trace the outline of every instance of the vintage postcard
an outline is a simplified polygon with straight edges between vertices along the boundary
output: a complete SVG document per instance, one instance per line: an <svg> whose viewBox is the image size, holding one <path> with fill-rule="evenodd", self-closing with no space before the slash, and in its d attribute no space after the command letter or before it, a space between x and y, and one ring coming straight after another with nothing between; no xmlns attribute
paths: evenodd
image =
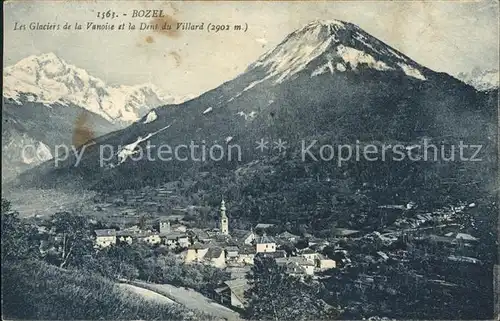
<svg viewBox="0 0 500 321"><path fill-rule="evenodd" d="M2 133L2 275L2 319L51 320L499 320L499 175L498 171L499 1L96 1L5 1L4 18Z"/></svg>

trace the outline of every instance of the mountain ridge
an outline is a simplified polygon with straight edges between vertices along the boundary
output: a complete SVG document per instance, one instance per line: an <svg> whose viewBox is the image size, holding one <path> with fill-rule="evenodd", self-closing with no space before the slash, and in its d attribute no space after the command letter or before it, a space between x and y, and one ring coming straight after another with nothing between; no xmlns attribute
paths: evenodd
<svg viewBox="0 0 500 321"><path fill-rule="evenodd" d="M466 83L474 87L478 90L483 91L494 90L498 90L499 86L500 78L500 72L498 69L484 70L480 70L479 68L475 68L469 73L458 73L457 77Z"/></svg>
<svg viewBox="0 0 500 321"><path fill-rule="evenodd" d="M246 71L262 66L271 66L270 70L276 72L285 67L289 67L289 70L284 70L285 74L276 80L281 82L286 76L290 76L297 72L298 67L304 68L308 63L326 53L326 65L336 58L335 67L341 62L342 66L336 71L345 71L349 63L353 69L360 64L366 64L373 68L384 70L399 68L409 76L425 80L421 70L416 69L423 67L400 52L367 33L356 25L351 23L339 20L314 20L303 27L290 33L279 45L265 53L249 66ZM379 61L376 56L384 56L387 61ZM398 63L389 63L389 59L394 60ZM285 62L291 64L291 66L286 66ZM334 68L329 68L332 73ZM337 53L338 57L333 56ZM297 61L300 62L297 67Z"/></svg>
<svg viewBox="0 0 500 321"><path fill-rule="evenodd" d="M55 103L49 106L35 102L25 102L20 106L13 101L4 97L2 112L2 154L2 184L26 170L51 159L55 154L56 145L77 146L83 141L87 140L91 136L99 136L119 129L119 125L111 123L102 117L81 107L70 104L66 105ZM81 129L86 129L82 136Z"/></svg>
<svg viewBox="0 0 500 321"><path fill-rule="evenodd" d="M98 188L125 188L139 184L153 184L178 177L182 172L215 166L232 170L263 155L256 155L254 143L264 137L281 138L289 142L307 138L330 137L335 141L398 141L413 142L425 137L451 137L457 140L483 139L494 130L494 112L488 102L490 97L446 73L435 72L419 64L352 24L336 21L330 24L312 23L291 33L277 47L270 50L251 64L244 73L212 90L179 105L154 108L154 115L146 115L139 121L126 128L98 138L95 145L89 147L78 168L73 168L74 159L65 160L62 168L54 169L47 163L41 166L39 173L32 171L24 176L22 181L31 182L41 175L44 181L74 181L74 177L87 186ZM194 162L152 162L141 159L137 161L123 160L123 146L130 146L130 153L150 142L151 146L185 144L191 141L203 141L207 144L230 142L241 145L247 156L239 163L202 164ZM97 167L99 145L115 146L113 153L105 166ZM336 67L339 62L345 66L331 71L330 66Z"/></svg>
<svg viewBox="0 0 500 321"><path fill-rule="evenodd" d="M110 86L100 79L91 75L85 70L68 63L51 52L43 54L26 57L15 64L4 69L4 76L3 95L21 105L24 101L33 102L39 102L47 105L58 103L62 105L73 104L84 108L103 117L108 121L129 124L146 114L151 108L163 105L178 103L181 99L162 93L155 85L150 84Z"/></svg>

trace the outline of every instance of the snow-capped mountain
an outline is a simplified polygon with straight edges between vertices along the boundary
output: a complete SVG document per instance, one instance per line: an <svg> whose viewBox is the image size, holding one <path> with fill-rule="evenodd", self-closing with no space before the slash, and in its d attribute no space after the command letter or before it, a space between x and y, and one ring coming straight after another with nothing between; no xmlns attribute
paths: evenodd
<svg viewBox="0 0 500 321"><path fill-rule="evenodd" d="M246 72L261 68L267 71L265 79L272 79L277 83L281 82L292 77L300 71L304 70L312 61L316 62L310 76L315 76L325 73L336 73L366 67L382 71L391 70L402 72L411 77L421 80L426 80L424 75L426 69L396 50L370 35L354 24L337 20L316 20L291 33L275 48L262 55L255 63L249 66Z"/></svg>
<svg viewBox="0 0 500 321"><path fill-rule="evenodd" d="M25 129L22 123L13 116L2 110L2 119L3 123L2 130L2 183L11 179L23 171L39 164L53 157L51 150L43 141L29 134Z"/></svg>
<svg viewBox="0 0 500 321"><path fill-rule="evenodd" d="M484 91L494 89L499 89L499 81L500 75L499 70L485 70L483 71L478 68L474 68L470 73L459 73L457 76L459 79L470 85L474 87L478 90Z"/></svg>
<svg viewBox="0 0 500 321"><path fill-rule="evenodd" d="M100 116L81 107L73 105L69 106L55 103L49 106L36 102L25 102L18 104L11 100L4 98L2 112L2 182L8 181L25 170L38 165L52 158L58 145L71 146L77 147L87 140L110 132L118 129L122 126L116 123L112 123ZM83 132L86 128L89 131Z"/></svg>
<svg viewBox="0 0 500 321"><path fill-rule="evenodd" d="M109 121L117 123L132 123L144 115L152 108L166 104L180 103L178 99L163 93L152 84L145 84L133 86L109 86L100 79L92 76L85 70L67 63L51 52L37 56L30 56L4 69L4 76L3 93L4 97L9 98L20 104L25 101L42 103L47 105L58 103L63 105L72 104L86 109L101 116Z"/></svg>
<svg viewBox="0 0 500 321"><path fill-rule="evenodd" d="M8 135L3 135L2 154L2 182L6 181L14 177L23 171L53 158L51 148L41 141L29 136L26 132L10 131Z"/></svg>
<svg viewBox="0 0 500 321"><path fill-rule="evenodd" d="M125 155L139 155L146 149L154 156L161 145L179 146L189 141L207 144L238 144L245 159L230 165L236 167L243 162L250 162L265 155L255 152L255 142L271 137L288 142L286 154L300 151L300 142L322 140L330 144L340 137L345 141L414 142L423 137L451 137L466 140L473 136L479 140L490 133L490 109L486 95L445 73L439 73L425 67L351 23L334 20L330 21L314 21L291 33L273 49L262 55L240 75L216 88L182 104L156 108L128 127L99 138L80 163L78 169L74 169L75 158L64 162L65 171L57 171L46 165L43 172L35 170L22 174L21 182L31 185L78 181L94 188L107 189L133 187L136 183L155 182L174 179L181 173L194 171L200 168L199 155L191 155L185 150L170 161L152 161L142 158L131 160ZM116 146L103 167L95 168L100 156L98 145ZM202 168L210 168L211 164L204 164ZM218 163L217 168L224 168L224 164ZM269 152L275 149L268 145Z"/></svg>

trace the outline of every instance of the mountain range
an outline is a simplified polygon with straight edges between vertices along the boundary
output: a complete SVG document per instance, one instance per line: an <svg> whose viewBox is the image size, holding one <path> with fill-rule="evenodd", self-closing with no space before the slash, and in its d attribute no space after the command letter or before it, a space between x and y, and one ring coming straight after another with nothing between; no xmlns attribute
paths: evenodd
<svg viewBox="0 0 500 321"><path fill-rule="evenodd" d="M178 102L177 98L162 93L153 84L147 84L132 86L108 86L100 79L92 76L85 70L69 64L51 52L36 56L30 56L4 69L2 117L3 121L2 132L2 182L10 179L25 170L52 158L55 145L62 144L69 146L73 143L80 145L87 140L121 128L135 121L147 113L152 107ZM87 133L81 136L81 126Z"/></svg>
<svg viewBox="0 0 500 321"><path fill-rule="evenodd" d="M109 86L102 80L89 74L86 70L67 63L53 53L47 53L36 56L30 56L23 59L14 65L5 68L4 73L3 96L10 99L15 103L21 104L25 102L36 102L48 105L57 103L63 105L71 104L82 107L96 114L113 123L130 124L147 113L150 109L161 105L178 103L182 100L161 92L157 87L151 84L144 84L132 86Z"/></svg>
<svg viewBox="0 0 500 321"><path fill-rule="evenodd" d="M494 90L498 90L499 86L499 82L500 76L499 70L483 70L483 71L478 68L474 68L470 73L460 73L457 75L458 79L459 79L481 91Z"/></svg>
<svg viewBox="0 0 500 321"><path fill-rule="evenodd" d="M88 140L120 128L117 124L112 123L98 115L78 106L67 104L54 103L50 105L36 102L24 102L20 104L4 97L3 99L2 118L2 183L8 181L24 171L52 158L54 154L55 146L60 145L70 146L74 143L77 147Z"/></svg>
<svg viewBox="0 0 500 321"><path fill-rule="evenodd" d="M75 167L76 158L71 156L56 167L53 162L46 162L34 169L23 173L17 183L21 186L75 186L100 190L132 188L149 184L153 185L187 176L201 180L197 173L209 171L242 185L237 189L253 195L253 202L260 197L273 195L282 200L287 194L283 188L286 182L299 176L313 184L322 177L337 178L339 185L348 177L354 192L360 186L378 186L388 194L387 186L391 184L405 190L395 193L392 197L405 199L420 187L437 189L435 185L425 183L430 173L443 180L451 178L461 168L458 186L471 179L494 177L491 165L457 163L385 162L353 161L341 167L329 162L302 161L300 157L301 141L315 141L332 144L376 143L413 145L427 138L434 142L450 145L463 141L483 144L487 159L496 143L496 93L482 92L447 74L431 70L349 22L332 20L328 21L314 21L291 33L278 45L260 57L239 76L196 98L178 105L157 107L130 126L96 138L91 145L85 145L83 157ZM179 152L177 160L165 161L133 160L140 147L147 148L153 154L157 153L160 145L179 146L192 142L214 145L238 144L242 150L242 159L208 162L179 160L190 156L187 148ZM288 143L285 155L275 153L271 145L264 154L256 152L255 143L261 139L272 141L280 139ZM264 179L271 184L265 195L257 195L253 184ZM222 187L218 178L208 183L216 193L235 193L228 187ZM291 181L293 199L301 199L295 193L300 187ZM106 146L108 152L102 162L100 146ZM278 215L282 211L275 207L276 211L270 215ZM307 199L314 204L315 197ZM309 184L306 191L314 190Z"/></svg>

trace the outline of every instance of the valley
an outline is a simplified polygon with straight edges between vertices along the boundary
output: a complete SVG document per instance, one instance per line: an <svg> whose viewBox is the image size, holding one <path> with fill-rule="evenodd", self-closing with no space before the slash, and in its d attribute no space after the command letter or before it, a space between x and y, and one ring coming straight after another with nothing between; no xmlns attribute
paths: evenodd
<svg viewBox="0 0 500 321"><path fill-rule="evenodd" d="M80 281L73 286L98 293L99 285L122 281L145 289L133 291L159 304L127 313L133 317L156 316L162 309L181 308L145 290L151 290L181 303L184 318L201 319L207 315L215 318L261 320L304 319L491 319L494 307L493 270L498 261L498 199L498 90L481 90L446 73L430 69L352 23L339 20L314 20L295 30L253 62L241 74L189 101L163 95L152 85L111 87L51 54L28 58L8 70L9 84L2 113L9 126L2 136L12 138L4 147L14 163L24 161L14 152L28 143L44 142L35 152L62 142L75 145L74 118L87 118L77 135L80 154L53 161L48 157L17 171L2 193L2 219L5 224L7 250L2 257L13 272L20 262L30 262L40 274L87 273L93 284ZM192 157L197 141L205 146L219 146L222 154L237 146L239 157ZM33 75L27 66L35 66L43 76L58 84L59 91L49 91L37 81L25 80ZM372 151L382 151L383 157L366 157L367 147ZM169 161L159 161L148 156L166 154ZM25 277L14 273L10 285ZM29 268L19 272L36 279ZM477 147L463 153L463 146Z"/></svg>

